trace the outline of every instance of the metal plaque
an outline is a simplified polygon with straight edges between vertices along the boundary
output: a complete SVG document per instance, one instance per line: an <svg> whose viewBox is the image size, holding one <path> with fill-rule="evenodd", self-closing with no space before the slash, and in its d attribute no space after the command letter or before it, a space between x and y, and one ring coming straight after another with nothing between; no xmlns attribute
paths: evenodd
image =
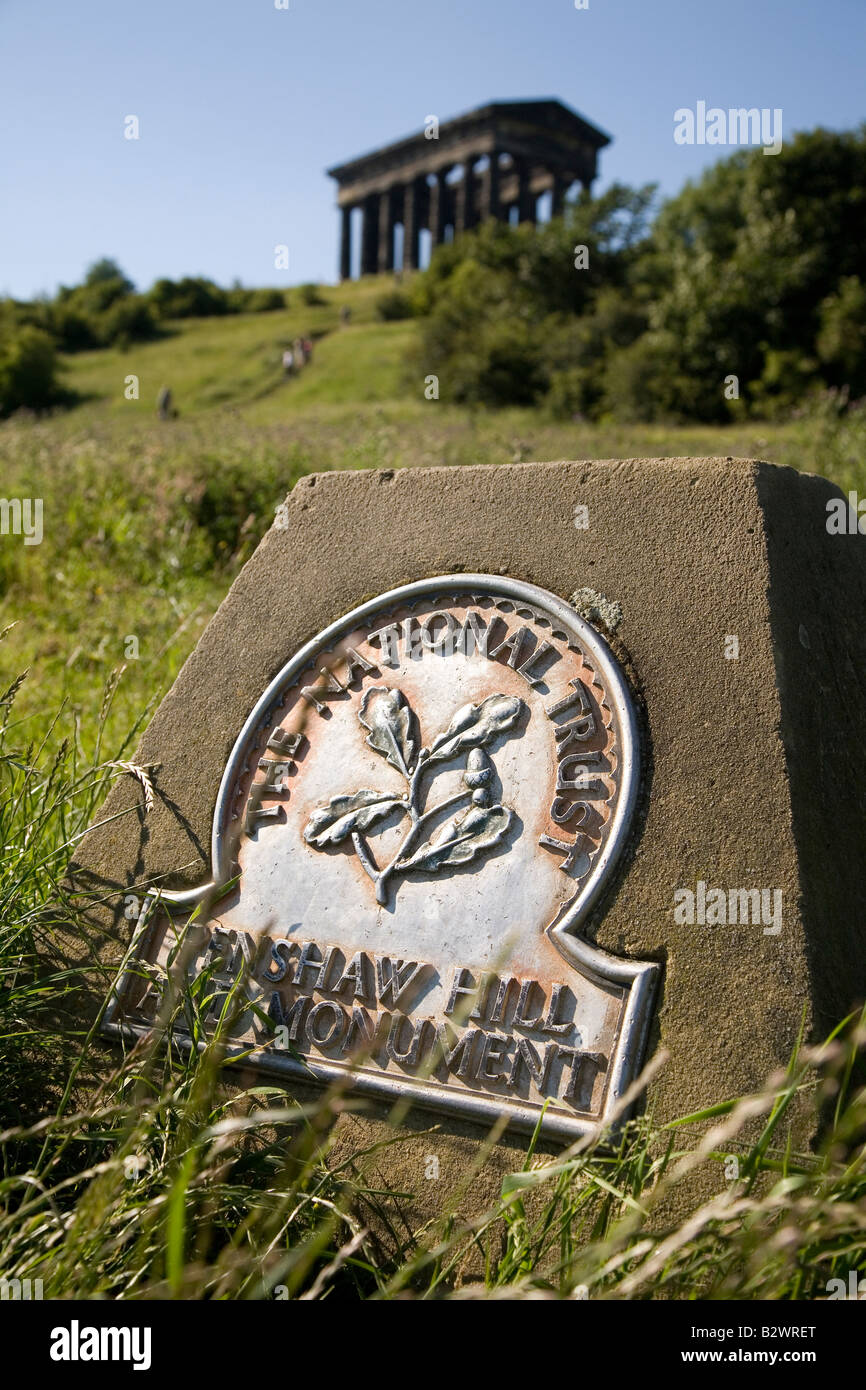
<svg viewBox="0 0 866 1390"><path fill-rule="evenodd" d="M195 890L147 899L142 961L124 977L107 1026L139 1033L153 1023L161 995L160 982L175 968L209 980L208 1009L216 1016L235 983L242 992L232 1037L249 1062L265 1070L327 1082L342 1077L355 1089L456 1113L489 1124L504 1112L514 1126L548 1131L573 1138L606 1121L640 1066L658 966L601 952L581 935L581 925L597 903L628 835L639 779L638 735L629 690L605 642L566 602L535 586L496 576L452 575L408 584L363 605L324 631L295 655L264 692L238 737L219 789L213 829L212 880ZM182 925L196 906L201 920L181 940Z"/></svg>

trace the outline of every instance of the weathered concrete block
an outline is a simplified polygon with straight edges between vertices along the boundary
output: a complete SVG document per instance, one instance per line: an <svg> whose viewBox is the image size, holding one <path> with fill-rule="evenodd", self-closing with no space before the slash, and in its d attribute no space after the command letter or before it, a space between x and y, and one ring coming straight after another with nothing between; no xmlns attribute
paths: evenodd
<svg viewBox="0 0 866 1390"><path fill-rule="evenodd" d="M805 1015L807 1032L819 1037L866 994L866 937L860 905L866 862L865 538L827 532L827 502L839 494L826 480L744 460L674 459L326 474L303 479L217 613L146 731L137 758L159 764L157 809L115 820L86 837L74 867L79 880L113 895L118 911L91 913L94 937L108 958L128 935L122 899L154 882L184 893L241 863L241 887L213 915L254 938L265 926L288 943L259 973L265 993L298 976L298 992L328 1003L308 1041L311 1062L327 1063L330 1025L344 1042L352 1010L402 1012L375 984L382 954L427 966L406 1012L412 1026L427 1013L450 1045L464 1027L507 1033L514 1046L480 1042L475 1072L419 1070L392 1058L369 1063L399 1090L440 1103L444 1089L470 1098L455 1115L415 1109L404 1123L416 1132L389 1173L395 1187L422 1189L430 1123L456 1180L497 1109L530 1125L548 1085L554 1136L579 1132L606 1112L641 1060L664 1044L671 1060L650 1087L649 1101L660 1120L751 1090L789 1057ZM455 579L416 594L415 633L435 610L414 674L402 647L389 664L384 619L375 600L400 586L462 573L489 577L484 593ZM503 620L477 665L460 665L450 708L448 658L434 649L475 603L485 622ZM456 821L432 817L411 778L438 747L445 747L444 787ZM513 1127L473 1187L472 1205L482 1205L526 1141ZM338 1152L379 1132L375 1099L371 1119L343 1117ZM539 985L538 1010L518 1011L521 979ZM380 814L394 867L384 877L374 822ZM119 785L102 815L135 803L135 789ZM327 948L337 943L336 974L315 989ZM564 873L553 840L581 847ZM309 642L304 661L280 684L280 673ZM221 779L223 827L210 844ZM579 691L567 713L549 713L569 690ZM540 607L527 606L525 584L544 590ZM507 948L493 940L500 919L511 931ZM339 629L339 619L357 608L367 616ZM496 980L483 1004L483 972ZM323 948L301 959L304 941ZM565 753L583 756L563 772Z"/></svg>

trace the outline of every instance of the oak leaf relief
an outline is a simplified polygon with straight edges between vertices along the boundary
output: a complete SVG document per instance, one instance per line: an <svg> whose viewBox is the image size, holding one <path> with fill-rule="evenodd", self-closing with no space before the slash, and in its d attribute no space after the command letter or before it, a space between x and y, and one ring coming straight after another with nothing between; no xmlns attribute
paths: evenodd
<svg viewBox="0 0 866 1390"><path fill-rule="evenodd" d="M303 831L305 842L318 849L339 845L350 839L361 864L374 883L377 901L385 904L392 877L416 871L431 873L467 863L494 850L503 840L515 819L512 810L492 800L489 787L494 769L486 750L501 736L511 732L526 707L521 699L496 693L477 703L467 703L456 710L447 727L432 740L429 748L420 747L419 722L401 690L374 685L365 692L357 717L367 733L366 744L402 775L408 785L404 796L367 789L335 796L314 811ZM461 791L432 806L422 809L423 780L465 752L466 756ZM364 833L394 813L410 822L398 850L384 867L376 863ZM425 839L424 830L445 811L467 802Z"/></svg>

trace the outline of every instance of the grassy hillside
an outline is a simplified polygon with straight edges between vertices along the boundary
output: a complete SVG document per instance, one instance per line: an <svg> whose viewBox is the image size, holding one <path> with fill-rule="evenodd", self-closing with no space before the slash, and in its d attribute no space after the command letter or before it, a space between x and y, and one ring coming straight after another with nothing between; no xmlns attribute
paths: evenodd
<svg viewBox="0 0 866 1390"><path fill-rule="evenodd" d="M81 718L82 737L87 747L103 685L121 665L125 668L108 729L109 740L127 728L167 687L289 488L304 473L334 468L454 465L547 459L676 454L757 456L828 474L847 489L863 478L864 427L855 416L841 424L831 413L782 425L663 427L553 421L533 410L471 411L449 403L447 378L440 379L440 400L424 399L424 376L436 367L412 356L414 322L378 322L375 303L389 285L377 279L321 290L322 304L306 305L294 290L287 311L185 321L159 342L70 356L65 363L66 382L82 399L77 408L38 420L17 417L0 425L1 495L44 499L44 539L37 547L10 536L0 541L0 626L17 623L1 650L0 694L26 665L32 675L17 697L16 714L41 717L65 698ZM298 335L315 339L314 359L297 378L285 380L280 364L283 347ZM154 412L161 385L170 385L179 418L161 423ZM124 399L124 381L132 373L140 379L139 400ZM352 309L349 325L339 323L343 303Z"/></svg>
<svg viewBox="0 0 866 1390"><path fill-rule="evenodd" d="M170 385L177 408L183 416L224 406L242 408L257 419L280 418L287 410L324 400L381 399L400 394L400 370L411 327L406 323L384 324L377 321L374 307L383 287L370 279L343 287L323 287L319 292L323 303L306 305L299 290L291 291L287 310L184 321L169 325L168 335L154 342L81 353L66 359L64 377L67 385L81 396L85 405L131 416L152 417L160 386ZM281 366L282 351L298 336L314 340L316 369L286 382ZM126 400L123 386L129 373L139 377L139 400ZM349 325L340 325L340 308L345 304L352 310Z"/></svg>

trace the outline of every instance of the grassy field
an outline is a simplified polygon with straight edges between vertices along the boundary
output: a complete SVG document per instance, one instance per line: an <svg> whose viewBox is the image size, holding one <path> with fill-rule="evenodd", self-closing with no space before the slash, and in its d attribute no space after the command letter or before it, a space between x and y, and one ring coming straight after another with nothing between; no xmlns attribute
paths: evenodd
<svg viewBox="0 0 866 1390"><path fill-rule="evenodd" d="M4 1075L0 1110L0 1262L5 1278L44 1278L47 1296L122 1297L322 1297L335 1288L360 1298L469 1296L802 1298L826 1296L827 1280L866 1263L864 1093L852 1086L852 1065L864 1046L863 1027L823 1051L804 1054L760 1096L656 1131L649 1116L634 1124L615 1150L580 1144L554 1163L533 1158L505 1184L501 1202L470 1230L450 1218L383 1253L356 1215L365 1208L388 1230L388 1199L366 1187L356 1167L328 1168L326 1130L341 1097L326 1096L309 1111L273 1112L263 1092L229 1100L217 1086L218 1044L171 1070L156 1040L110 1069L92 1039L57 1023L57 1004L76 983L51 961L54 941L44 904L60 901L63 865L135 742L134 731L167 688L293 482L308 471L649 455L749 455L825 474L844 487L866 491L866 423L861 414L839 419L830 405L788 423L674 428L555 421L529 411L473 413L442 399L426 401L411 321L380 323L375 312L379 282L322 290L322 304L293 303L286 311L186 323L158 342L69 358L65 378L82 403L47 420L16 418L0 425L1 494L44 500L44 539L30 547L18 536L0 537L0 631L12 625L0 642L0 1011ZM667 1229L653 1214L696 1164L721 1163L739 1154L738 1176L681 1228ZM836 1118L819 1153L791 1154L778 1140L788 1105L802 1093ZM298 334L315 337L314 359L297 380L282 378L281 349ZM155 419L155 395L169 384L179 415L166 423ZM483 1280L460 1288L459 1270L482 1252ZM197 996L176 1003L194 1014L206 1007L207 981L201 976ZM718 1121L695 1148L694 1120ZM139 400L124 399L125 378L139 377ZM91 1099L85 1114L74 1103L86 1078ZM339 321L343 302L353 309L348 326Z"/></svg>

